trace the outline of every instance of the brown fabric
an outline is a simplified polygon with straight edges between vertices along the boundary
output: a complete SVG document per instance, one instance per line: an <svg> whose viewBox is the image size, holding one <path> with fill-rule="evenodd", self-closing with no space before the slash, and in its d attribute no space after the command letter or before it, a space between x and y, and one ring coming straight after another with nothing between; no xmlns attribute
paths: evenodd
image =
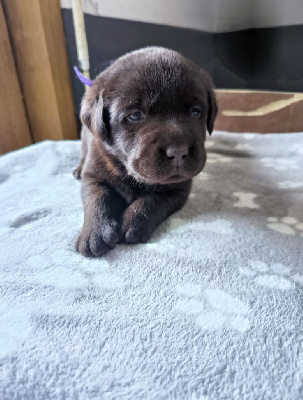
<svg viewBox="0 0 303 400"><path fill-rule="evenodd" d="M215 129L220 130L226 130L232 132L248 132L271 133L296 132L303 131L303 93L292 93L241 91L223 91L217 90L216 95L218 102L219 109L218 116L216 120ZM244 113L241 115L236 115L240 112Z"/></svg>

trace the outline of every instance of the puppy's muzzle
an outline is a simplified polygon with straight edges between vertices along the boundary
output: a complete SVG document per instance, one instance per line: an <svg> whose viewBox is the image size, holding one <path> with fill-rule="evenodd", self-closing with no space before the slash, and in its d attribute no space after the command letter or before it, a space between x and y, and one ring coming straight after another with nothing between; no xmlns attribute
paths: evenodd
<svg viewBox="0 0 303 400"><path fill-rule="evenodd" d="M179 167L185 164L185 160L189 154L189 150L188 146L182 145L183 146L173 147L169 147L164 150L166 155L174 167Z"/></svg>

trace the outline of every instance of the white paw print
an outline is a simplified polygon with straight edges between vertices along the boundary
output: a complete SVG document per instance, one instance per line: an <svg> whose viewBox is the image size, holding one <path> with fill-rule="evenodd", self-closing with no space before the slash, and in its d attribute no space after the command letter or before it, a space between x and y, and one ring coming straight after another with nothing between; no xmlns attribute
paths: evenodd
<svg viewBox="0 0 303 400"><path fill-rule="evenodd" d="M278 158L274 158L266 157L268 158L263 158L260 160L262 164L266 167L272 168L276 170L281 171L292 169L298 169L300 168L296 161L294 160Z"/></svg>
<svg viewBox="0 0 303 400"><path fill-rule="evenodd" d="M90 284L102 289L110 290L121 289L125 286L123 279L115 274L109 273L109 261L102 259L88 259L81 256L77 253L63 250L58 250L50 256L42 255L35 255L26 260L23 267L29 269L28 277L34 282L44 285L48 285L56 287L60 289L74 289L84 287Z"/></svg>
<svg viewBox="0 0 303 400"><path fill-rule="evenodd" d="M195 321L203 330L214 331L226 327L237 331L243 333L250 328L250 322L247 316L249 312L249 308L247 304L225 292L218 289L207 289L203 291L199 285L195 284L185 284L176 288L177 293L180 297L176 305L176 309L187 316L195 316Z"/></svg>
<svg viewBox="0 0 303 400"><path fill-rule="evenodd" d="M254 202L255 198L259 196L258 195L253 193L241 192L233 192L232 195L239 198L238 199L238 200L235 204L234 202L234 207L245 208L255 209L260 208L260 206Z"/></svg>
<svg viewBox="0 0 303 400"><path fill-rule="evenodd" d="M303 223L298 221L297 219L292 217L287 216L280 219L276 217L268 217L267 220L267 227L273 230L282 234L295 236L296 235L303 237Z"/></svg>
<svg viewBox="0 0 303 400"><path fill-rule="evenodd" d="M174 217L169 218L169 230L176 230L179 232L185 231L188 232L205 231L217 233L226 235L233 234L235 231L232 226L232 222L224 219L217 219L210 222L205 222L202 220L188 220L180 218Z"/></svg>
<svg viewBox="0 0 303 400"><path fill-rule="evenodd" d="M291 275L291 268L280 263L276 263L269 265L262 261L257 260L249 262L249 267L240 267L239 272L246 276L251 277L256 284L273 289L286 290L293 289L295 286L295 282L303 285L303 275L295 274L297 275Z"/></svg>
<svg viewBox="0 0 303 400"><path fill-rule="evenodd" d="M278 182L278 187L282 189L293 189L298 188L303 186L303 182L297 181L284 181L279 183Z"/></svg>

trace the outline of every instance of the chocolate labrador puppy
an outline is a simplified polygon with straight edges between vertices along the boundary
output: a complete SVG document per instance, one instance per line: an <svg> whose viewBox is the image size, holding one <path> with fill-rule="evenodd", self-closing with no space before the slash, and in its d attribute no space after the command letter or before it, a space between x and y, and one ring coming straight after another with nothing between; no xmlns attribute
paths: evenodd
<svg viewBox="0 0 303 400"><path fill-rule="evenodd" d="M99 257L114 247L118 243L143 243L148 241L156 227L165 219L184 205L190 193L191 179L201 172L206 162L206 154L204 144L207 130L211 134L217 112L217 106L211 82L207 74L186 58L174 51L158 47L148 47L125 55L117 60L95 79L83 98L81 109L82 133L82 147L83 153L80 165L74 172L75 177L82 180L82 198L84 209L84 224L76 244L77 250L84 256Z"/></svg>

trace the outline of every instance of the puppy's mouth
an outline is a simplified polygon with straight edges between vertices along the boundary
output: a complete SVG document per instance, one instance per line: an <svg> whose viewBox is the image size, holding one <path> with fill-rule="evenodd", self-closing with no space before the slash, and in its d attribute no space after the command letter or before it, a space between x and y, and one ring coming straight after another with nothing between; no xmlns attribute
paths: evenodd
<svg viewBox="0 0 303 400"><path fill-rule="evenodd" d="M172 171L169 177L166 177L158 183L164 184L177 183L183 182L189 180L193 178L197 175L204 169L206 162L206 156L203 161L203 162L198 169L199 170L191 171L187 171L181 167L181 168L177 167Z"/></svg>
<svg viewBox="0 0 303 400"><path fill-rule="evenodd" d="M187 181L193 178L200 173L203 169L205 165L206 161L206 154L202 159L201 155L200 158L197 162L193 162L188 166L176 166L172 168L172 166L168 166L168 169L166 165L162 166L156 170L153 170L153 168L140 168L144 171L139 171L138 168L132 168L128 171L129 175L133 177L137 182L142 183L153 185L157 184L161 185L165 185L179 183ZM150 174L147 173L150 172Z"/></svg>
<svg viewBox="0 0 303 400"><path fill-rule="evenodd" d="M159 184L164 185L174 183L179 183L190 179L193 177L183 175L180 173L175 173L169 176L162 179L161 178L149 177L144 177L134 172L129 175L135 178L137 182L142 183L154 185L155 184Z"/></svg>
<svg viewBox="0 0 303 400"><path fill-rule="evenodd" d="M137 181L140 182L147 184L152 184L150 185L157 184L164 185L183 182L193 178L193 176L188 176L185 174L180 173L182 172L177 171L170 175L170 176L162 178L149 177L149 178L141 176L137 174L132 174Z"/></svg>
<svg viewBox="0 0 303 400"><path fill-rule="evenodd" d="M162 183L166 184L171 183L177 183L190 179L190 178L184 176L184 175L179 174L175 174L167 178L160 183Z"/></svg>

